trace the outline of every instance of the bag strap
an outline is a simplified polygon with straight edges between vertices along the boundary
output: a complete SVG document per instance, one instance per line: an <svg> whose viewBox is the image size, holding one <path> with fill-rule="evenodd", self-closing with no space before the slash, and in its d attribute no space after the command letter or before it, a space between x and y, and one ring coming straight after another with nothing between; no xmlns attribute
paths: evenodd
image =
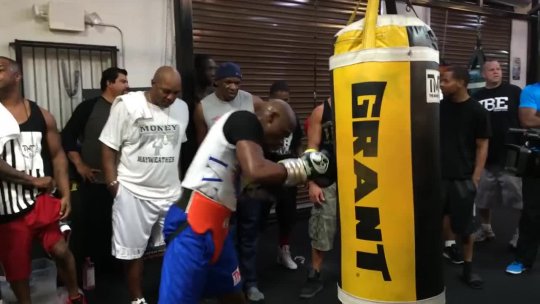
<svg viewBox="0 0 540 304"><path fill-rule="evenodd" d="M183 189L180 199L174 203L179 207L179 208L185 211L190 201L193 190L184 188ZM170 234L166 240L166 244L168 245L175 238L184 230L188 227L188 222L187 220L183 222L182 222L172 234Z"/></svg>

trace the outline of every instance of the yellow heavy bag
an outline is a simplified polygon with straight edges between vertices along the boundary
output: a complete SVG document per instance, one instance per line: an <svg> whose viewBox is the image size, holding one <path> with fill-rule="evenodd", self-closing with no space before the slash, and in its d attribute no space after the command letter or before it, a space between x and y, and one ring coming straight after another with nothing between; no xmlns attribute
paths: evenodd
<svg viewBox="0 0 540 304"><path fill-rule="evenodd" d="M342 273L338 297L344 303L445 303L442 263L441 230L442 211L440 193L439 120L439 88L438 53L435 36L429 27L417 18L395 15L377 16L378 0L369 0L366 18L347 26L336 35L335 52L330 61L333 79L337 166L338 172L338 192L340 208L342 259Z"/></svg>

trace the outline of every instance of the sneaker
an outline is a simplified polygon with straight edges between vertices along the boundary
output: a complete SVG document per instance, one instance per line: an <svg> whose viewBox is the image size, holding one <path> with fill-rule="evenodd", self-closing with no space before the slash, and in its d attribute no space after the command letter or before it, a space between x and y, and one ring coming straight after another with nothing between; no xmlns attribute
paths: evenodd
<svg viewBox="0 0 540 304"><path fill-rule="evenodd" d="M86 299L84 295L80 293L78 298L76 299L70 299L69 296L65 304L87 304L87 303Z"/></svg>
<svg viewBox="0 0 540 304"><path fill-rule="evenodd" d="M443 256L448 259L448 260L454 264L464 264L463 257L456 244L453 244L453 245L445 247L443 250Z"/></svg>
<svg viewBox="0 0 540 304"><path fill-rule="evenodd" d="M484 285L484 281L483 280L478 274L474 273L470 273L467 275L462 275L462 281L470 287L470 288L475 289L482 289Z"/></svg>
<svg viewBox="0 0 540 304"><path fill-rule="evenodd" d="M285 245L277 249L278 250L277 263L284 266L286 268L291 270L295 270L299 267L298 266L294 261L291 256L290 249L288 245Z"/></svg>
<svg viewBox="0 0 540 304"><path fill-rule="evenodd" d="M255 302L264 300L264 294L255 286L253 286L248 288L246 293L249 301Z"/></svg>
<svg viewBox="0 0 540 304"><path fill-rule="evenodd" d="M479 242L488 241L495 239L495 235L492 229L486 230L481 227L474 233L473 234L473 238L475 242Z"/></svg>
<svg viewBox="0 0 540 304"><path fill-rule="evenodd" d="M518 275L516 274L522 274L523 272L527 270L527 268L521 263L520 262L514 261L506 268L506 273Z"/></svg>
<svg viewBox="0 0 540 304"><path fill-rule="evenodd" d="M307 281L306 282L302 287L300 293L300 298L306 299L314 297L314 296L322 290L324 286L322 281L320 272L318 272L313 269L311 269L308 275Z"/></svg>

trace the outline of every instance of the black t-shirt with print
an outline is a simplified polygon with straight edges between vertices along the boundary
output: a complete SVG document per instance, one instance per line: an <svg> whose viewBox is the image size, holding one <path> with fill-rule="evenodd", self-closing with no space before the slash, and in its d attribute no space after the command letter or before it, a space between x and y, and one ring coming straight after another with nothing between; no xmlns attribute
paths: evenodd
<svg viewBox="0 0 540 304"><path fill-rule="evenodd" d="M442 177L446 179L470 179L474 170L476 155L476 139L487 138L491 137L491 128L488 112L475 100L470 98L466 101L458 103L443 99L440 106L441 161Z"/></svg>
<svg viewBox="0 0 540 304"><path fill-rule="evenodd" d="M301 144L301 141L303 136L302 127L298 118L296 118L296 128L288 137L284 138L282 146L278 150L269 151L265 153L267 158L275 162L285 159L290 158L298 157L297 152Z"/></svg>
<svg viewBox="0 0 540 304"><path fill-rule="evenodd" d="M492 129L492 136L490 139L488 157L486 164L491 165L504 166L506 158L506 152L505 143L518 143L518 139L516 135L508 134L508 128L520 128L518 115L519 101L521 92L520 88L514 85L504 83L497 87L489 89L485 88L477 92L473 97L489 112Z"/></svg>

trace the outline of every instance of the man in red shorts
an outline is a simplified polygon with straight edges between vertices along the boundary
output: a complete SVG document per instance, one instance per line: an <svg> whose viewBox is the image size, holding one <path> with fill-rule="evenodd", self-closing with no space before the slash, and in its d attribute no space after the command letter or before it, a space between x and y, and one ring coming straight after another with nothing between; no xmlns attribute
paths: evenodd
<svg viewBox="0 0 540 304"><path fill-rule="evenodd" d="M70 192L67 173L67 160L62 148L54 117L47 111L41 108L34 102L25 99L20 92L20 84L22 77L19 65L14 60L0 56L0 264L4 269L8 281L18 300L18 304L31 304L29 281L31 270L31 247L33 239L38 239L44 248L54 259L58 268L58 272L65 283L69 293L68 304L85 303L85 299L78 292L74 259L59 228L59 220L66 218L70 211ZM61 198L57 199L50 194L56 184Z"/></svg>

